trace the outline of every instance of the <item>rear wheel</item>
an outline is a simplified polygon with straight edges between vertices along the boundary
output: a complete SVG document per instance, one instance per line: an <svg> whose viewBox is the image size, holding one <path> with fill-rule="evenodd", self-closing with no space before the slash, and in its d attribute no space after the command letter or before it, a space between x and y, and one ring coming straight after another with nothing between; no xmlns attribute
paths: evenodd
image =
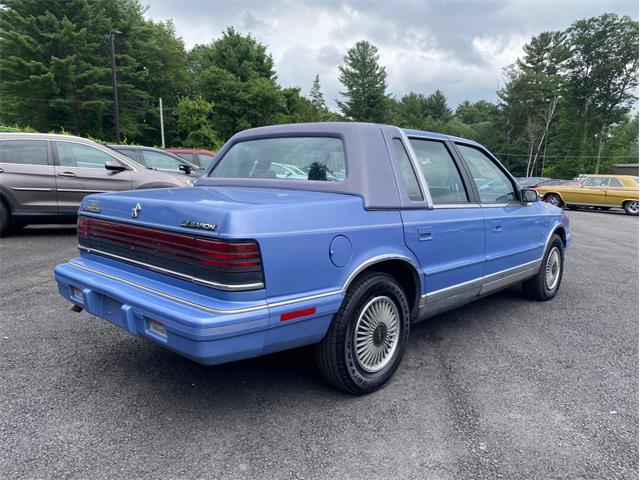
<svg viewBox="0 0 640 480"><path fill-rule="evenodd" d="M625 213L629 215L633 215L637 216L639 212L639 205L638 201L629 201L625 202L624 207Z"/></svg>
<svg viewBox="0 0 640 480"><path fill-rule="evenodd" d="M349 289L340 309L335 315L329 330L322 341L316 346L316 359L320 372L327 381L336 387L348 393L359 395L370 393L384 386L399 366L408 342L410 323L410 314L406 295L394 278L387 274L378 272L370 272L357 279Z"/></svg>
<svg viewBox="0 0 640 480"><path fill-rule="evenodd" d="M8 235L10 230L11 224L11 216L9 210L4 203L0 200L0 237L4 237Z"/></svg>
<svg viewBox="0 0 640 480"><path fill-rule="evenodd" d="M564 266L564 245L562 240L559 236L554 234L552 238L537 275L522 283L524 293L527 297L535 300L544 301L552 299L557 293L562 279Z"/></svg>
<svg viewBox="0 0 640 480"><path fill-rule="evenodd" d="M544 197L544 201L553 205L557 207L562 207L563 203L563 202L559 195L552 193Z"/></svg>

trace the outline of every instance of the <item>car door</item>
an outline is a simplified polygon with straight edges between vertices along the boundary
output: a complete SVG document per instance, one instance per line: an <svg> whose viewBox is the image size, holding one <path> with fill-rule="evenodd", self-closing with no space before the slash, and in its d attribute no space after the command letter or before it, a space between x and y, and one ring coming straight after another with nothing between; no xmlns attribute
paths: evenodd
<svg viewBox="0 0 640 480"><path fill-rule="evenodd" d="M57 196L59 209L62 214L71 214L76 213L83 198L87 195L93 193L128 190L132 189L132 184L130 171L131 167L106 151L92 145L64 140L57 140L53 142L54 146L55 173ZM127 169L122 171L112 171L105 168L107 162L116 162Z"/></svg>
<svg viewBox="0 0 640 480"><path fill-rule="evenodd" d="M483 272L484 256L484 221L481 209L469 188L466 178L457 161L452 154L450 144L441 140L416 137L408 138L408 149L402 138L396 137L391 140L398 167L398 177L402 178L408 207L401 211L405 242L418 259L424 278L426 299L425 306L427 313L431 315L474 298L478 293ZM415 179L416 172L420 177L425 193L421 192ZM412 166L409 154L415 159Z"/></svg>
<svg viewBox="0 0 640 480"><path fill-rule="evenodd" d="M480 146L456 142L456 147L471 175L480 200L484 217L485 264L483 294L500 287L513 276L537 267L535 263L541 258L545 232L543 219L535 203L521 203L519 187L505 169Z"/></svg>
<svg viewBox="0 0 640 480"><path fill-rule="evenodd" d="M606 203L606 191L609 181L609 177L600 177L595 176L591 177L586 177L577 188L574 189L571 200L564 200L568 203L574 202L578 204L591 205L601 205Z"/></svg>
<svg viewBox="0 0 640 480"><path fill-rule="evenodd" d="M54 168L51 158L49 141L42 139L7 139L0 142L0 188L11 203L11 207L16 213L35 214L56 214L58 209L55 188Z"/></svg>
<svg viewBox="0 0 640 480"><path fill-rule="evenodd" d="M616 206L622 206L623 201L631 196L628 192L632 189L626 188L621 179L614 177L609 177L604 199L603 203L607 205Z"/></svg>

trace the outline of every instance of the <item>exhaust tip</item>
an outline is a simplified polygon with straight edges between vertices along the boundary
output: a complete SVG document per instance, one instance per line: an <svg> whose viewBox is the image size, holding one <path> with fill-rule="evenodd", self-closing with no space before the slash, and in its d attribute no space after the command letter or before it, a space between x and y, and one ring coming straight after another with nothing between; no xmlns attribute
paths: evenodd
<svg viewBox="0 0 640 480"><path fill-rule="evenodd" d="M74 304L71 308L72 311L78 313L82 312L83 310L84 309L80 306L76 304Z"/></svg>

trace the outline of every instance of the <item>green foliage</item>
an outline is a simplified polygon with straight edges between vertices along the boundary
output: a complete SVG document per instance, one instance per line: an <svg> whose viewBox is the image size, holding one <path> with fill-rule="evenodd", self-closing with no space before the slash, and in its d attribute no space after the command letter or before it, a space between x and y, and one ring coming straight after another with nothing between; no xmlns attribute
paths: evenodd
<svg viewBox="0 0 640 480"><path fill-rule="evenodd" d="M213 102L209 102L201 97L197 97L193 99L186 97L182 97L178 102L175 112L175 121L177 129L183 139L182 146L189 148L200 148L216 150L220 147L221 143L216 131L212 128L210 119L214 106Z"/></svg>
<svg viewBox="0 0 640 480"><path fill-rule="evenodd" d="M339 108L346 117L354 121L373 122L385 122L389 102L386 92L386 69L378 64L379 57L377 47L366 41L360 41L350 48L344 58L344 65L339 67L340 75L339 80L345 87L346 91L341 93L347 100L338 103Z"/></svg>
<svg viewBox="0 0 640 480"><path fill-rule="evenodd" d="M273 59L263 43L230 27L208 45L196 45L188 54L171 21L157 23L144 18L140 0L0 0L0 123L25 131L58 131L111 141L114 135L109 36L111 30L120 31L115 37L121 128L126 143L157 145L160 139L158 99L163 98L166 144L213 149L240 130L267 124L346 120L391 123L407 128L436 131L477 140L487 146L517 175L538 174L570 178L582 173L611 171L616 163L638 162L638 117L631 117L638 81L638 22L611 14L580 20L564 31L542 32L523 47L523 56L504 70L504 83L498 92L498 103L465 101L452 111L443 92L409 92L397 100L387 95L386 67L380 65L377 47L362 40L347 51L339 71L344 99L337 104L342 115L328 109L317 74L306 99L299 87L282 88L277 82ZM11 127L0 127L0 131L13 131Z"/></svg>

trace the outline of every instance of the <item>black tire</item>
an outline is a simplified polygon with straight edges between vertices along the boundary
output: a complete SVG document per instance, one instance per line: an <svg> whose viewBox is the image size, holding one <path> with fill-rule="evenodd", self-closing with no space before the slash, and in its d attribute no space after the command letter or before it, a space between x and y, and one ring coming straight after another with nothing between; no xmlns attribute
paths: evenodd
<svg viewBox="0 0 640 480"><path fill-rule="evenodd" d="M373 271L364 274L354 282L349 289L339 310L335 315L327 333L321 342L316 346L315 355L319 371L328 382L337 388L351 394L362 395L370 393L383 387L400 364L408 343L410 324L410 311L405 292L391 275ZM377 299L389 300L395 305L398 321L397 344L392 354L387 358L387 362L380 370L367 372L362 366L355 348L356 325L364 310Z"/></svg>
<svg viewBox="0 0 640 480"><path fill-rule="evenodd" d="M638 216L638 212L639 208L638 205L638 201L627 201L628 202L625 202L623 208L624 206L625 213L629 215Z"/></svg>
<svg viewBox="0 0 640 480"><path fill-rule="evenodd" d="M553 205L561 208L562 207L564 203L559 195L558 195L554 193L550 193L544 197L544 201Z"/></svg>
<svg viewBox="0 0 640 480"><path fill-rule="evenodd" d="M523 282L522 285L525 296L531 299L541 301L548 301L555 297L559 289L562 279L564 268L564 243L559 235L554 234L548 247L539 270L535 276ZM547 268L550 257L554 251L558 251L558 257L559 263L557 273L557 280L551 286L547 281Z"/></svg>
<svg viewBox="0 0 640 480"><path fill-rule="evenodd" d="M10 211L2 201L0 201L0 237L6 237L10 232L11 222L11 218Z"/></svg>

